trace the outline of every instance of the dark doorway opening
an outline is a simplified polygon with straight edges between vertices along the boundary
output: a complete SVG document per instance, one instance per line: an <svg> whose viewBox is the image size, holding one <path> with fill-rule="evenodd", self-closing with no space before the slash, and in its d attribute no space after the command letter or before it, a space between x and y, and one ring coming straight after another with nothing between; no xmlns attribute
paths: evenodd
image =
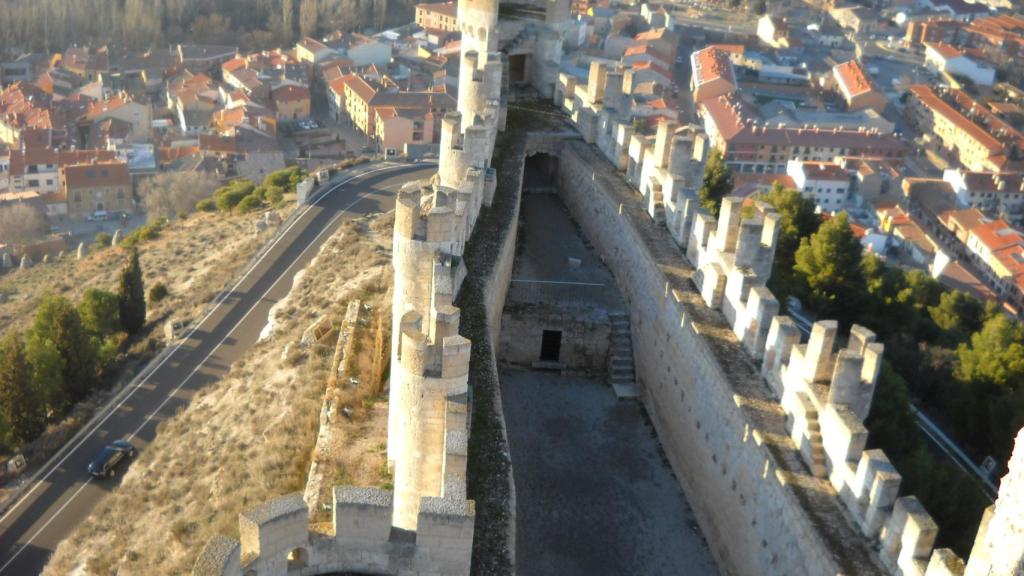
<svg viewBox="0 0 1024 576"><path fill-rule="evenodd" d="M524 170L523 192L554 192L557 181L559 164L557 157L543 153L538 153L526 158Z"/></svg>
<svg viewBox="0 0 1024 576"><path fill-rule="evenodd" d="M562 335L562 331L558 330L544 330L542 336L540 359L543 362L559 362Z"/></svg>
<svg viewBox="0 0 1024 576"><path fill-rule="evenodd" d="M513 55L508 57L509 75L509 83L521 83L526 81L526 54L521 54L519 55Z"/></svg>

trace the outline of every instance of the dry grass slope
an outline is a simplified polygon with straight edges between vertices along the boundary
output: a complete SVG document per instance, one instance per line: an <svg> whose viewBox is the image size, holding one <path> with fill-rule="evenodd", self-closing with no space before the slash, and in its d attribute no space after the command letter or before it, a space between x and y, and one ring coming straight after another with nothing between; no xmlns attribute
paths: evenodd
<svg viewBox="0 0 1024 576"><path fill-rule="evenodd" d="M189 319L231 279L272 233L272 229L257 234L254 224L261 215L253 214L227 217L215 214L195 213L185 220L172 222L155 240L140 245L140 255L147 287L161 281L168 287L170 296L158 304L150 307L149 319L162 317L167 311L173 310L176 316ZM0 276L0 293L6 296L0 304L0 334L12 327L25 327L31 323L34 309L40 297L49 292L63 295L76 302L87 288L116 289L117 276L125 260L125 252L117 248L102 248L92 244L90 254L78 261L72 250L59 261L37 265L27 270L15 270Z"/></svg>
<svg viewBox="0 0 1024 576"><path fill-rule="evenodd" d="M159 425L159 435L132 465L119 489L104 500L75 532L59 546L44 574L109 574L115 571L122 575L188 574L199 550L213 534L237 535L238 512L272 497L303 489L315 439L328 362L301 352L297 343L303 331L325 312L340 320L348 298L381 299L390 282L390 214L348 223L326 243L317 257L299 278L288 297L275 308L273 333L233 366L229 375L197 395L186 410ZM345 476L368 477L378 474L369 458L365 470L348 470Z"/></svg>

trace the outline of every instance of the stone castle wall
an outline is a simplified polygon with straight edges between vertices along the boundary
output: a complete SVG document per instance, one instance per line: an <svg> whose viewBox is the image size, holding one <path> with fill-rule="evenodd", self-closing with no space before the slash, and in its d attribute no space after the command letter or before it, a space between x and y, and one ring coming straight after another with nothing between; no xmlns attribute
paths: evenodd
<svg viewBox="0 0 1024 576"><path fill-rule="evenodd" d="M591 147L579 141L565 143L560 153L560 192L574 217L603 256L629 305L641 396L723 572L739 574L956 574L957 558L948 550L931 551L937 528L915 497L896 498L900 477L880 451L863 449L867 434L861 423L869 405L881 352L869 330L856 326L845 349L834 351L835 325L819 322L807 344L799 344L799 333L787 318L776 316L778 304L764 286L776 236L777 216L761 205L752 219L739 219L739 203L726 202L717 221L697 211L695 202L676 196L690 237L679 243L669 229L653 220L644 201Z"/></svg>

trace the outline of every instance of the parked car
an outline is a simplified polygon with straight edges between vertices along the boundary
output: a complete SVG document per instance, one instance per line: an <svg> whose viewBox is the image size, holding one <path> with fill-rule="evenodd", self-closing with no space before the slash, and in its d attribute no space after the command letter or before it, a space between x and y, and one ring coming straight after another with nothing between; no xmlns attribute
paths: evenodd
<svg viewBox="0 0 1024 576"><path fill-rule="evenodd" d="M97 210L88 216L87 219L89 221L105 221L109 219L110 215L107 211L103 210Z"/></svg>
<svg viewBox="0 0 1024 576"><path fill-rule="evenodd" d="M111 477L115 474L116 468L121 462L134 457L136 452L134 447L127 440L116 440L104 448L88 465L88 471L90 475L99 478Z"/></svg>

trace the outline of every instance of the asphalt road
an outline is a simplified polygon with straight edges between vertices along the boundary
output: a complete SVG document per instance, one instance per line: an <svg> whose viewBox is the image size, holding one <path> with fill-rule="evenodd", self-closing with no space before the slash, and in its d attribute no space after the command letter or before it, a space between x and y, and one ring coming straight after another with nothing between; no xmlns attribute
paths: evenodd
<svg viewBox="0 0 1024 576"><path fill-rule="evenodd" d="M119 484L120 477L103 480L92 479L86 472L88 462L110 441L127 437L140 452L154 439L158 423L185 407L198 390L226 374L232 363L243 355L258 339L272 305L288 293L294 275L315 255L320 245L347 219L393 208L397 190L407 181L429 177L437 168L427 164L389 167L340 182L305 210L230 290L226 292L192 332L151 373L119 401L105 410L104 416L63 455L40 472L34 485L0 519L0 576L26 576L40 573L57 544L72 532L102 498Z"/></svg>

